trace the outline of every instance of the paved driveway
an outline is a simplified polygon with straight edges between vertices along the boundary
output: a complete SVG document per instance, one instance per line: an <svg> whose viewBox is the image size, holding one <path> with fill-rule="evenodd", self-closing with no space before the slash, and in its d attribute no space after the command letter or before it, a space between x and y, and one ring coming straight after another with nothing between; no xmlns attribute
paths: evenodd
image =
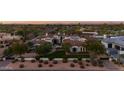
<svg viewBox="0 0 124 93"><path fill-rule="evenodd" d="M104 67L105 65L106 69L111 71L111 70L115 71L116 69L118 71L119 70L119 66L115 64L112 62L105 62Z"/></svg>
<svg viewBox="0 0 124 93"><path fill-rule="evenodd" d="M5 70L10 68L7 68L7 65L12 61L10 60L6 60L8 61L1 61L0 64L0 70Z"/></svg>

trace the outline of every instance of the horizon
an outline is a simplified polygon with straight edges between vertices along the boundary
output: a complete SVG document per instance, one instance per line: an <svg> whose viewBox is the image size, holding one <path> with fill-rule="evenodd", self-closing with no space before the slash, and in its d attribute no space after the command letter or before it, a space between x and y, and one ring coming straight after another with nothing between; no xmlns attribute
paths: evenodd
<svg viewBox="0 0 124 93"><path fill-rule="evenodd" d="M84 24L122 24L120 23L124 24L124 21L0 21L1 24L79 24L77 23Z"/></svg>

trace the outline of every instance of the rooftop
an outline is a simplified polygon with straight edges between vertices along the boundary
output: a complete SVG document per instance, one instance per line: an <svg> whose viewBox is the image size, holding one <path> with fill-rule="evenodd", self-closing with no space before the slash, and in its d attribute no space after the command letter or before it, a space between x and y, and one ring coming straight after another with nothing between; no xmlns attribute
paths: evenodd
<svg viewBox="0 0 124 93"><path fill-rule="evenodd" d="M115 36L117 37L112 37L103 39L104 42L108 43L112 43L122 46L124 46L124 36Z"/></svg>
<svg viewBox="0 0 124 93"><path fill-rule="evenodd" d="M68 43L72 46L82 46L83 44L84 43L78 40L65 39L64 42L64 43Z"/></svg>

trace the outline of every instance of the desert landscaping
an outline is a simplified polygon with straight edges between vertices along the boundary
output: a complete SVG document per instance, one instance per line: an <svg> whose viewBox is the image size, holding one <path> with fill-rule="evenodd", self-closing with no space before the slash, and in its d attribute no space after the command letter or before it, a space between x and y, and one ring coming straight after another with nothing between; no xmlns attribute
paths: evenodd
<svg viewBox="0 0 124 93"><path fill-rule="evenodd" d="M123 34L124 25L122 24L94 24L96 25L90 24L14 24L0 24L0 70L40 70L44 71L45 70L65 70L69 70L92 71L96 70L97 71L107 71L120 70L124 70L124 60L123 56L124 52L123 43L124 38Z"/></svg>

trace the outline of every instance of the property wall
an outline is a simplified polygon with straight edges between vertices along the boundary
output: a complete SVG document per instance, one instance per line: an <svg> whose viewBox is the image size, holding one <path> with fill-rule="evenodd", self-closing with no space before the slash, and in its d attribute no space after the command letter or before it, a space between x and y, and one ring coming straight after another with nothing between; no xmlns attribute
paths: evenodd
<svg viewBox="0 0 124 93"><path fill-rule="evenodd" d="M119 54L124 54L124 51L120 51L122 50L118 51Z"/></svg>

